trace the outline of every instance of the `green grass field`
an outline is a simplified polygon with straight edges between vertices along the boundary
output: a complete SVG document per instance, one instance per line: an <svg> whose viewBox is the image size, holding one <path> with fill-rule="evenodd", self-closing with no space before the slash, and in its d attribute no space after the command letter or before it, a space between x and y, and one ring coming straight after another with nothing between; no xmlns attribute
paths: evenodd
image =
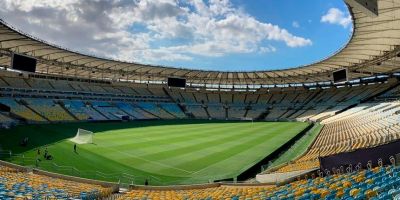
<svg viewBox="0 0 400 200"><path fill-rule="evenodd" d="M235 122L190 120L170 121L147 121L127 123L82 123L20 126L9 130L0 130L0 147L4 150L12 150L12 154L19 154L10 158L6 154L1 157L18 164L34 166L37 148L43 149L46 145L54 159L50 161L39 161L40 168L50 171L89 178L112 181L119 181L142 184L146 178L150 180L150 184L158 185L171 184L191 184L235 177L268 155L308 126L308 123L296 122ZM73 153L73 143L67 140L75 135L78 127L95 132L94 144L78 145L78 153ZM19 147L19 143L25 136L29 136L29 147Z"/></svg>
<svg viewBox="0 0 400 200"><path fill-rule="evenodd" d="M287 163L294 160L306 152L308 148L319 134L323 126L323 125L322 125L318 123L307 132L307 134L302 137L298 140L296 142L293 146L281 155L275 160L272 163L269 167L270 168L278 166L282 164Z"/></svg>

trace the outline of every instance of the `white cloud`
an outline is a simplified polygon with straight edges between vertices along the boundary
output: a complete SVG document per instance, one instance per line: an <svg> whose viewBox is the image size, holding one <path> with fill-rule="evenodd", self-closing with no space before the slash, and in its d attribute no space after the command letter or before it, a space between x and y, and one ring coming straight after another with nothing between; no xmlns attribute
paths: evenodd
<svg viewBox="0 0 400 200"><path fill-rule="evenodd" d="M300 28L300 26L299 22L295 21L293 21L292 24L293 27L296 28Z"/></svg>
<svg viewBox="0 0 400 200"><path fill-rule="evenodd" d="M349 14L346 15L344 12L337 8L330 8L326 14L321 17L321 22L325 23L334 24L340 25L346 28L352 23L351 15Z"/></svg>
<svg viewBox="0 0 400 200"><path fill-rule="evenodd" d="M258 52L262 53L266 53L275 52L278 50L276 48L270 45L266 47L260 47L260 51Z"/></svg>
<svg viewBox="0 0 400 200"><path fill-rule="evenodd" d="M10 23L20 27L25 31L48 41L81 51L93 53L103 56L132 61L148 63L162 63L162 61L191 60L197 55L212 57L222 56L234 53L266 53L275 52L276 48L264 44L270 41L281 42L292 48L312 45L312 40L294 35L285 29L273 24L259 21L241 9L237 8L228 0L156 0L118 0L98 1L76 0L3 0L4 4L0 9L0 16Z"/></svg>

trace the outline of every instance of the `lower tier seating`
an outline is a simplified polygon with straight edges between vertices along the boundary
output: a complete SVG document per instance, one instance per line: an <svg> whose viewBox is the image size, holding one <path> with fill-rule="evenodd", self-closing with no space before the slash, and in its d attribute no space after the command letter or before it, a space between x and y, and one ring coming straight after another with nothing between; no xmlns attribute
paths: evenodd
<svg viewBox="0 0 400 200"><path fill-rule="evenodd" d="M205 199L209 200L216 199L243 200L280 199L296 199L301 200L324 199L355 199L359 200L364 199L382 200L391 199L400 199L400 167L387 166L389 167L377 167L372 169L343 174L338 174L330 176L296 181L282 186L224 186L201 189L177 190L153 190L137 189L129 192L120 198L120 200L155 199L180 199L184 200L195 199Z"/></svg>
<svg viewBox="0 0 400 200"><path fill-rule="evenodd" d="M95 185L75 182L31 173L27 172L20 172L13 168L6 167L0 165L0 199L71 199L98 199L109 196L112 192L112 188L103 187L99 185Z"/></svg>

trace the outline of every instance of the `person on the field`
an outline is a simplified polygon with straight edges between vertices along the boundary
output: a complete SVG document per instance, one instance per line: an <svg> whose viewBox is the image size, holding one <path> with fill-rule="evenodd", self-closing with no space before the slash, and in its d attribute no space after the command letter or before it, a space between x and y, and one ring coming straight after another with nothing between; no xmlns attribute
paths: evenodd
<svg viewBox="0 0 400 200"><path fill-rule="evenodd" d="M74 151L76 154L77 150L77 146L78 145L74 144Z"/></svg>
<svg viewBox="0 0 400 200"><path fill-rule="evenodd" d="M48 155L48 150L46 146L44 153L44 158L46 159Z"/></svg>

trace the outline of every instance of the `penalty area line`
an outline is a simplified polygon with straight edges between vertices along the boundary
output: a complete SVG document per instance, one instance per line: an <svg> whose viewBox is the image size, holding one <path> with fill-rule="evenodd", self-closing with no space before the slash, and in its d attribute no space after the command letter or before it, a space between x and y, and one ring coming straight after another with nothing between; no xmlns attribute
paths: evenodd
<svg viewBox="0 0 400 200"><path fill-rule="evenodd" d="M150 163L155 164L160 166L169 168L184 172L189 174L189 175L193 173L192 171L189 171L172 166L162 163L146 159L139 156L137 156L121 151L118 150L110 147L105 147L99 146L99 147L112 150L112 151L117 152L121 154L125 155L129 157L139 159ZM107 141L107 143L116 144L114 143Z"/></svg>

